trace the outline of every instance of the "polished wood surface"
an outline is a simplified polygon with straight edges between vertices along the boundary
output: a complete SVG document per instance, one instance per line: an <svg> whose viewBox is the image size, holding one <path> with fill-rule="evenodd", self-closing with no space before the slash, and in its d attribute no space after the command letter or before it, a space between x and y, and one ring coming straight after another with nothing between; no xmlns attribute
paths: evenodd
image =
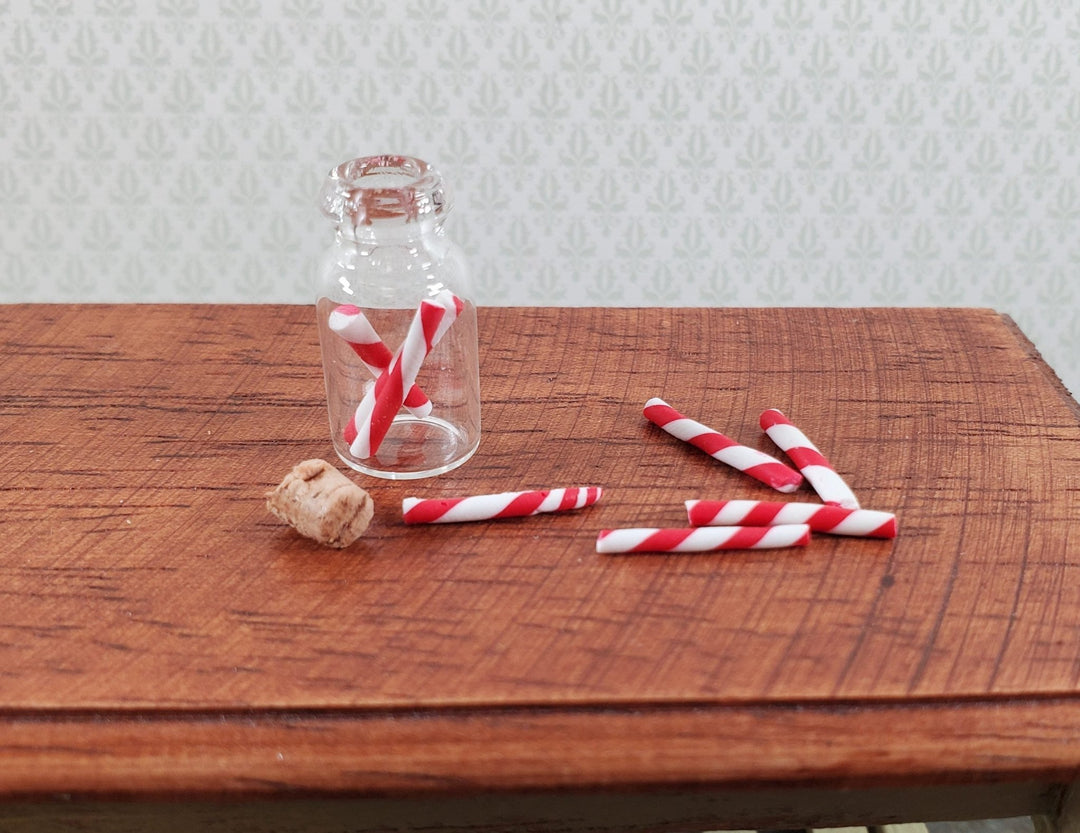
<svg viewBox="0 0 1080 833"><path fill-rule="evenodd" d="M375 498L376 514L368 535L346 551L324 550L267 514L262 497L301 458L331 457L313 310L294 306L104 306L0 306L0 765L0 796L261 794L396 795L691 786L710 789L1008 783L1021 786L1028 812L1049 812L1080 766L1080 565L1080 411L1014 324L992 311L959 309L481 309L483 428L480 451L464 468L435 479L398 484L352 475ZM779 407L822 449L868 507L897 512L901 534L891 542L817 536L805 550L692 555L600 556L593 545L601 527L685 525L685 498L777 498L777 494L664 434L640 414L651 395L752 446L777 454L756 424L764 408ZM400 499L571 485L604 485L602 503L577 513L455 526L404 527ZM808 488L786 499L815 499Z"/></svg>

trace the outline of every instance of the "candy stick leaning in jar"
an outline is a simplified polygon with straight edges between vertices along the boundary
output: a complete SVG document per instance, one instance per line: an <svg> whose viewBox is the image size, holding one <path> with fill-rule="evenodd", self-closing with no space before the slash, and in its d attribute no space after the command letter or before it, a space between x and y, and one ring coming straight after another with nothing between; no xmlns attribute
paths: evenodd
<svg viewBox="0 0 1080 833"><path fill-rule="evenodd" d="M448 290L443 290L431 299L424 299L418 307L404 341L395 356L392 365L380 378L386 380L383 384L378 383L366 393L356 410L353 421L357 435L350 445L350 452L359 459L370 458L377 452L405 398L405 391L411 388L425 358L442 337L464 307L464 303Z"/></svg>
<svg viewBox="0 0 1080 833"><path fill-rule="evenodd" d="M378 383L385 371L389 369L393 361L393 355L360 308L349 304L336 306L329 316L328 327L347 342ZM404 406L415 416L423 418L429 415L432 409L431 401L415 383L409 391L404 401Z"/></svg>
<svg viewBox="0 0 1080 833"><path fill-rule="evenodd" d="M802 484L803 476L778 460L762 452L743 445L704 425L686 417L660 398L651 398L646 403L643 412L646 418L671 435L690 444L716 459L758 480L783 493L793 492Z"/></svg>
<svg viewBox="0 0 1080 833"><path fill-rule="evenodd" d="M896 515L887 512L863 509L851 509L835 505L824 505L811 503L745 500L686 500L686 507L690 526L773 526L786 524L805 523L815 532L847 536L874 538L894 538L897 534Z"/></svg>
<svg viewBox="0 0 1080 833"><path fill-rule="evenodd" d="M783 413L776 409L769 409L760 414L760 426L768 435L788 456L809 482L824 503L854 509L861 508L857 498L829 461L801 430L792 423Z"/></svg>
<svg viewBox="0 0 1080 833"><path fill-rule="evenodd" d="M632 528L605 530L599 533L596 544L596 552L601 553L676 552L681 553L718 551L722 550L786 548L807 545L810 535L810 527L804 524L766 527L699 527L686 529L682 528Z"/></svg>
<svg viewBox="0 0 1080 833"><path fill-rule="evenodd" d="M578 509L596 504L604 491L599 487L584 487L521 491L441 499L422 499L414 497L406 497L402 502L403 520L407 524L471 522L482 520L527 516Z"/></svg>

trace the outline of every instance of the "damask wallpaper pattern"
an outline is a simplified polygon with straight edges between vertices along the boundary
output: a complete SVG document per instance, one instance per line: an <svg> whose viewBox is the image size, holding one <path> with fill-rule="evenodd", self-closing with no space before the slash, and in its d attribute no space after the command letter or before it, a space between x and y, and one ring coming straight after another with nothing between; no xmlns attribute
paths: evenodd
<svg viewBox="0 0 1080 833"><path fill-rule="evenodd" d="M987 305L1014 316L1073 391L1080 391L1080 3L1069 0L469 0L0 0L0 301L311 301L311 267L331 231L314 206L324 172L341 160L370 152L413 152L440 167L457 195L452 228L472 259L480 303L599 305Z"/></svg>

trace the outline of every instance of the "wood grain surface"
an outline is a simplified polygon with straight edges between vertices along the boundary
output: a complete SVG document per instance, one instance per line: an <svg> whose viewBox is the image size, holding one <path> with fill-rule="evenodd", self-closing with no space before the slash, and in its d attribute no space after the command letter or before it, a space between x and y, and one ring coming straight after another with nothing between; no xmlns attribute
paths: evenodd
<svg viewBox="0 0 1080 833"><path fill-rule="evenodd" d="M1076 695L1080 681L1080 411L1012 322L986 309L481 309L483 439L472 462L439 478L400 485L351 474L376 500L368 536L344 552L319 548L269 516L262 495L302 458L331 457L313 309L293 306L0 306L0 714L0 748L32 750L27 727L80 726L106 749L124 745L109 732L180 732L220 719L223 738L266 723L269 738L323 737L319 715L351 720L431 719L442 744L473 736L463 716L493 713L569 721L567 731L584 732L603 714L649 716L629 733L648 738L676 714L735 720L754 770L710 771L715 780L884 778L887 767L864 746L868 731L904 746L896 719L919 725L924 741L968 707L995 715L989 740L968 722L955 756L905 761L906 778L969 772L973 743L990 759L979 778L1062 777L1080 767ZM897 512L901 534L892 542L817 536L805 550L693 555L600 556L593 549L598 529L623 526L684 526L686 498L815 499L808 489L785 498L668 436L644 419L641 406L652 395L751 446L777 453L756 423L762 409L780 408L809 435L869 507ZM452 526L404 527L400 499L573 485L604 485L602 503L576 513ZM791 745L745 742L780 709L827 709L847 752L817 768ZM445 788L452 773L403 770L387 784L371 774L335 782L347 765L276 781L253 762L232 771L305 788L400 789L410 777ZM59 788L47 771L75 776L44 754L0 762L0 792ZM620 759L591 760L595 783L686 780L690 770L655 761L669 739L621 762L634 771L605 782L596 774ZM563 771L551 757L508 776L514 787L552 786ZM470 788L498 784L501 761L481 757ZM224 760L226 753L173 739L178 758ZM1012 702L1043 716L1010 735ZM711 724L690 721L671 731L688 743ZM314 720L304 731L281 727L281 716ZM132 772L100 769L118 790ZM770 775L762 758L800 763ZM204 790L213 770L203 767L188 786ZM538 742L549 724L531 740L541 759L556 751ZM703 740L695 766L718 749Z"/></svg>

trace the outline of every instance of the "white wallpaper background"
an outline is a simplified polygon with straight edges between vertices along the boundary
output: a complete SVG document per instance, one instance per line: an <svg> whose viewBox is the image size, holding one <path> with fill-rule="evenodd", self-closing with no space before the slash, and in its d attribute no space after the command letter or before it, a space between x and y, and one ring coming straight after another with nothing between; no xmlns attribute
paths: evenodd
<svg viewBox="0 0 1080 833"><path fill-rule="evenodd" d="M346 158L377 152L413 153L437 164L456 193L451 229L469 254L482 304L653 305L988 305L1014 317L1074 393L1080 381L1080 2L1062 0L343 0L0 0L0 301L311 301L310 272L331 231L314 204L325 171Z"/></svg>

